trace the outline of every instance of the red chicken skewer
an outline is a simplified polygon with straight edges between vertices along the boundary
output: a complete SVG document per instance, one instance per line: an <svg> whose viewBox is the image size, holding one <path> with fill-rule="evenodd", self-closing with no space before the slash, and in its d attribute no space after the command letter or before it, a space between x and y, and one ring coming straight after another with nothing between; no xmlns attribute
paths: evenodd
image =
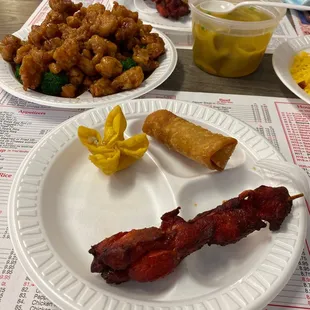
<svg viewBox="0 0 310 310"><path fill-rule="evenodd" d="M180 17L188 15L190 13L189 6L187 2L182 0L151 0L156 3L156 8L160 15L166 18L170 17L174 19L179 19Z"/></svg>
<svg viewBox="0 0 310 310"><path fill-rule="evenodd" d="M191 220L185 221L179 214L179 208L164 214L161 218L162 222L160 228L153 227L122 232L116 234L91 247L89 251L94 257L91 267L91 272L100 273L107 283L117 284L131 280L142 282L154 281L171 273L186 256L198 250L206 244L210 245L214 244L223 246L237 242L251 233L267 226L268 221L271 232L278 230L286 217L291 212L292 200L303 196L303 194L290 197L288 190L284 187L274 187L261 186L253 190L246 190L237 197L226 201L221 205L212 210L201 213Z"/></svg>

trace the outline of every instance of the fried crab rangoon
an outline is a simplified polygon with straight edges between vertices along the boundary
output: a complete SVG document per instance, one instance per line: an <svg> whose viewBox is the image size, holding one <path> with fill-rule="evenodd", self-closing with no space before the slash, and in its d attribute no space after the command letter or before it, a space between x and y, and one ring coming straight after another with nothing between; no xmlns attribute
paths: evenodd
<svg viewBox="0 0 310 310"><path fill-rule="evenodd" d="M151 33L152 26L143 24L139 17L137 12L133 12L115 2L111 11L106 9L104 5L96 3L84 8L81 3L74 4L71 0L49 0L50 11L41 25L33 25L27 41L23 41L13 35L6 35L0 43L0 52L3 59L11 64L19 81L23 84L24 90L32 89L48 95L59 96L74 98L89 90L94 97L106 96L122 91L138 88L147 76L159 66L159 57L165 53L165 44L162 38L156 33ZM42 83L46 74L53 74L57 85L45 87ZM57 77L65 75L69 76L67 80ZM131 63L130 68L125 64Z"/></svg>
<svg viewBox="0 0 310 310"><path fill-rule="evenodd" d="M124 137L124 132L127 126L127 123L120 106L115 106L109 114L106 120L103 139L97 130L81 126L78 129L78 136L83 145L86 146L91 154L89 158L93 164L103 171L107 175L111 175L118 171L125 169L141 158L148 149L149 142L145 133L136 135L125 140Z"/></svg>

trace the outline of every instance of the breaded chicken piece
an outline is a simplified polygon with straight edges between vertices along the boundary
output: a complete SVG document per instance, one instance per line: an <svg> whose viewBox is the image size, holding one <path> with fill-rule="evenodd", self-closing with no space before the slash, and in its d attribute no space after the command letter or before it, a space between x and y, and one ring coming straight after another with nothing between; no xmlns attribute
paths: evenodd
<svg viewBox="0 0 310 310"><path fill-rule="evenodd" d="M90 86L90 90L91 94L95 97L99 97L109 95L116 93L116 91L111 84L112 84L110 80L104 77L91 84Z"/></svg>
<svg viewBox="0 0 310 310"><path fill-rule="evenodd" d="M53 60L52 53L44 50L40 50L34 47L30 50L29 54L25 55L23 58L22 64L20 68L20 72L21 78L23 85L24 90L31 89L36 89L40 84L43 72L46 71Z"/></svg>
<svg viewBox="0 0 310 310"><path fill-rule="evenodd" d="M132 18L136 23L138 20L138 14L137 12L133 12L129 10L124 6L119 4L116 2L113 3L112 14L113 14L118 17L127 17Z"/></svg>
<svg viewBox="0 0 310 310"><path fill-rule="evenodd" d="M77 11L83 6L82 2L76 4L74 3L70 0L49 0L49 5L51 8L53 10L60 13L66 13L70 15L74 14Z"/></svg>
<svg viewBox="0 0 310 310"><path fill-rule="evenodd" d="M16 57L14 58L14 62L17 64L21 64L24 57L25 56L29 53L34 46L31 44L27 44L23 45L18 49L16 53Z"/></svg>
<svg viewBox="0 0 310 310"><path fill-rule="evenodd" d="M142 83L144 79L144 75L143 71L140 66L136 66L124 72L119 76L115 78L112 82L112 87L118 90L127 90L134 89L140 86Z"/></svg>
<svg viewBox="0 0 310 310"><path fill-rule="evenodd" d="M121 19L119 27L116 32L115 37L117 41L122 41L127 40L134 37L138 34L139 30L137 23L131 18L127 17Z"/></svg>
<svg viewBox="0 0 310 310"><path fill-rule="evenodd" d="M90 76L95 76L98 74L95 68L95 66L93 62L89 59L84 56L81 55L77 64L77 66L85 75Z"/></svg>
<svg viewBox="0 0 310 310"><path fill-rule="evenodd" d="M53 51L57 48L61 46L63 44L64 40L60 39L62 38L56 37L49 40L46 40L43 44L43 49L47 51Z"/></svg>
<svg viewBox="0 0 310 310"><path fill-rule="evenodd" d="M62 97L71 98L75 98L77 89L76 86L75 86L71 84L67 84L62 87L61 97L62 95Z"/></svg>
<svg viewBox="0 0 310 310"><path fill-rule="evenodd" d="M82 8L85 9L85 15L83 19L83 23L87 23L91 25L94 24L98 16L99 15L104 13L105 11L105 7L104 5L99 3L95 3L95 4L90 5L86 8ZM83 10L82 15L84 12Z"/></svg>
<svg viewBox="0 0 310 310"><path fill-rule="evenodd" d="M32 44L39 48L41 48L42 43L46 40L54 38L60 35L59 26L55 24L50 23L48 24L43 24L39 26L38 25L34 25L31 27L31 31L28 36L28 42Z"/></svg>
<svg viewBox="0 0 310 310"><path fill-rule="evenodd" d="M51 23L52 24L60 24L65 22L66 20L66 16L68 16L64 13L60 13L53 10L52 10L50 11L49 11L44 20L42 23L42 25Z"/></svg>
<svg viewBox="0 0 310 310"><path fill-rule="evenodd" d="M83 83L84 75L82 71L77 67L72 67L69 72L68 74L69 78L70 84L72 84L76 86L81 85Z"/></svg>
<svg viewBox="0 0 310 310"><path fill-rule="evenodd" d="M23 58L23 61L19 71L23 85L24 90L26 90L29 88L34 90L40 85L43 71L41 65L36 62L34 58L30 53Z"/></svg>
<svg viewBox="0 0 310 310"><path fill-rule="evenodd" d="M109 78L113 78L121 74L123 69L123 67L120 61L113 57L109 56L106 56L101 59L100 63L95 66L96 70L104 77Z"/></svg>
<svg viewBox="0 0 310 310"><path fill-rule="evenodd" d="M102 37L106 38L115 33L118 28L118 20L116 16L114 15L109 11L105 11L103 14L99 14L96 19L94 23L90 27L90 29L92 33L100 35Z"/></svg>
<svg viewBox="0 0 310 310"><path fill-rule="evenodd" d="M79 46L78 42L72 39L66 39L62 45L56 49L54 53L53 52L53 57L56 62L56 64L64 70L67 71L69 70L78 63L79 57L80 56L79 51Z"/></svg>
<svg viewBox="0 0 310 310"><path fill-rule="evenodd" d="M93 35L85 44L86 49L90 50L93 52L94 56L92 60L94 64L98 64L100 62L101 58L107 55L112 56L114 57L117 51L117 45L112 42L97 35ZM89 58L87 54L85 57ZM83 53L84 55L84 50Z"/></svg>
<svg viewBox="0 0 310 310"><path fill-rule="evenodd" d="M159 62L154 60L151 60L147 48L142 48L138 46L137 46L133 49L134 53L132 58L143 70L144 71L149 72L153 71L159 66Z"/></svg>
<svg viewBox="0 0 310 310"><path fill-rule="evenodd" d="M21 46L22 45L22 41L20 39L13 35L6 35L0 43L0 52L3 59L8 62L13 62L15 56L17 51Z"/></svg>

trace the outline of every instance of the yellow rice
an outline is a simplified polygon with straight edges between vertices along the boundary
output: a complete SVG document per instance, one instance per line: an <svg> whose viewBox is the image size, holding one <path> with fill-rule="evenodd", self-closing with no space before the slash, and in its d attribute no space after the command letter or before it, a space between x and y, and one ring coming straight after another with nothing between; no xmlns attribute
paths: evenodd
<svg viewBox="0 0 310 310"><path fill-rule="evenodd" d="M293 78L296 82L300 86L309 94L310 94L310 54L303 51L302 51L294 57L294 61L290 71Z"/></svg>

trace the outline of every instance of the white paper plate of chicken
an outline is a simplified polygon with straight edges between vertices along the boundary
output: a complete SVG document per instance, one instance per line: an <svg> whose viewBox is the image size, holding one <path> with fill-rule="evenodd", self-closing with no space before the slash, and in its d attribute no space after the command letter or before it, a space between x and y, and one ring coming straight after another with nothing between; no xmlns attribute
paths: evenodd
<svg viewBox="0 0 310 310"><path fill-rule="evenodd" d="M67 108L90 108L106 104L113 104L123 100L136 98L154 89L161 84L170 76L174 69L177 61L177 53L173 44L167 36L141 21L137 12L133 12L115 2L111 10L106 9L104 5L97 3L84 8L83 3L75 4L71 1L57 0L49 0L51 9L41 25L35 25L28 29L23 28L14 34L5 36L0 45L0 87L15 96L37 104Z"/></svg>
<svg viewBox="0 0 310 310"><path fill-rule="evenodd" d="M191 18L189 5L187 0L118 0L119 4L126 6L130 10L139 12L140 19L145 22L150 24L157 29L191 33L192 29L192 22ZM110 0L110 3L112 6L115 0Z"/></svg>

